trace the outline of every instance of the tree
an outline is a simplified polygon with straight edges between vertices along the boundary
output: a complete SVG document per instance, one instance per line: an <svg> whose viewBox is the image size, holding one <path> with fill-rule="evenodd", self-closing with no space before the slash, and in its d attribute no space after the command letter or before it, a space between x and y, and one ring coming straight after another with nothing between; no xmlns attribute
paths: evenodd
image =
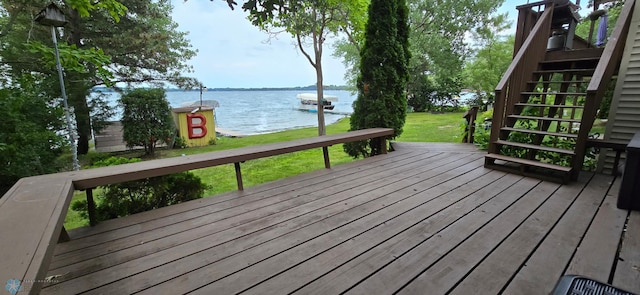
<svg viewBox="0 0 640 295"><path fill-rule="evenodd" d="M410 40L412 57L409 70L412 77L423 75L429 76L429 86L437 93L436 97L441 100L449 100L454 96L458 94L462 86L463 78L462 74L466 56L472 56L473 46L469 41L472 36L474 40L485 39L495 32L490 29L495 28L498 32L505 27L506 21L505 15L494 15L497 9L505 0L409 0L411 11L409 19L411 30ZM426 79L412 79L408 90L410 94L418 93L426 86L418 84Z"/></svg>
<svg viewBox="0 0 640 295"><path fill-rule="evenodd" d="M108 117L108 112L102 114L86 100L92 87L100 85L110 85L120 82L128 85L142 82L154 84L169 82L182 87L191 87L197 84L195 79L184 77L185 73L189 73L192 69L185 62L197 53L191 49L185 33L177 31L177 24L171 20L170 15L172 8L170 1L133 0L107 1L67 0L60 6L65 12L68 23L63 29L64 42L60 43L70 106L74 109L78 139L78 153L83 154L88 151L88 143L93 129L99 130L103 124L98 118ZM12 71L20 71L20 74L34 72L52 73L56 68L49 66L53 60L53 52L49 28L30 25L32 16L49 3L45 0L22 1L20 5L2 3L9 13L9 20L15 19L10 39L17 40L14 47L7 48L1 53L3 62L11 65ZM34 53L27 56L19 55L25 51Z"/></svg>
<svg viewBox="0 0 640 295"><path fill-rule="evenodd" d="M35 175L57 172L62 166L56 159L67 149L68 143L63 134L56 132L62 129L62 109L54 106L55 99L40 90L47 87L46 83L58 82L54 80L39 81L39 77L25 76L13 81L14 85L5 85L0 90L0 140L0 197L20 178Z"/></svg>
<svg viewBox="0 0 640 295"><path fill-rule="evenodd" d="M325 41L329 34L336 34L339 30L343 30L353 23L349 21L351 16L358 13L358 7L359 0L344 1L332 0L313 0L311 1L292 1L287 3L286 11L282 10L278 13L268 16L252 11L251 16L253 23L272 34L277 34L276 30L281 27L295 38L298 48L315 70L316 74L318 118L318 135L326 135L324 116L323 99L324 93L322 59Z"/></svg>
<svg viewBox="0 0 640 295"><path fill-rule="evenodd" d="M406 94L405 89L408 78L408 64L410 56L408 43L409 29L407 23L408 10L405 1L372 0L369 9L369 20L366 26L365 37L365 42L361 52L360 74L357 85L359 92L358 97L354 104L354 112L350 118L350 130L356 130L375 127L385 127L394 129L393 139L401 134L406 117ZM380 146L380 138L371 140L344 144L345 151L354 157L375 155L381 153Z"/></svg>
<svg viewBox="0 0 640 295"><path fill-rule="evenodd" d="M479 98L484 92L487 96L485 99L492 100L494 90L511 62L514 43L514 36L510 36L502 40L498 38L489 41L487 45L479 50L473 59L466 64L464 71L465 83L466 87L475 90Z"/></svg>
<svg viewBox="0 0 640 295"><path fill-rule="evenodd" d="M123 125L123 139L127 143L127 147L144 146L146 155L153 155L158 142L163 142L168 143L174 134L175 129L170 107L164 89L159 88L155 89L136 89L129 91L122 95L120 102L123 108L123 116L121 120Z"/></svg>

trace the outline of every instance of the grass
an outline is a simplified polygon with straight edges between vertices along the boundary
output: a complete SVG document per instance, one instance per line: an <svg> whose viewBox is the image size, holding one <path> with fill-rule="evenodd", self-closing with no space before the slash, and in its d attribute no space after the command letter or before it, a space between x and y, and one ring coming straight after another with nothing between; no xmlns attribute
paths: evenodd
<svg viewBox="0 0 640 295"><path fill-rule="evenodd" d="M248 187L324 168L324 162L321 149L314 149L248 161L241 164L242 169L244 186ZM407 142L459 142L461 136L462 112L441 114L415 113L408 113L403 134L395 140ZM239 138L220 138L215 145L181 149L159 150L156 158L163 158L210 152L298 139L317 136L317 128L303 128L268 134L255 135ZM211 196L237 189L234 168L232 164L224 165L195 170L191 171L212 187L203 195ZM354 160L343 151L342 144L329 147L329 152L332 166L343 164ZM88 221L80 215L78 211L69 210L65 222L65 228L70 229L88 225ZM327 126L327 134L333 134L347 132L349 128L349 119L344 119L334 124ZM75 192L72 202L86 198L84 192ZM140 151L117 154L126 157L140 157ZM101 193L97 188L93 196L97 196ZM87 158L96 157L95 153L91 153Z"/></svg>

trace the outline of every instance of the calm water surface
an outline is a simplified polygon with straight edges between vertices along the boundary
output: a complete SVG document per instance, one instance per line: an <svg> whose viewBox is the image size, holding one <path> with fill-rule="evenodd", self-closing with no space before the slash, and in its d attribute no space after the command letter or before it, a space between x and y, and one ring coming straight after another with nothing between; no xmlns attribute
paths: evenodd
<svg viewBox="0 0 640 295"><path fill-rule="evenodd" d="M220 106L216 110L216 124L220 127L247 135L274 132L288 129L317 126L317 114L296 110L299 100L295 97L302 91L209 91L203 92L203 100L217 100ZM349 113L353 112L352 103L356 97L348 91L325 90L325 94L337 96L339 100L335 103L334 111L342 113ZM167 98L172 107L178 107L185 103L199 101L199 91L172 91L167 93ZM333 123L346 116L344 114L325 114L326 125ZM118 93L109 93L109 99L113 105L120 98ZM308 94L314 91L303 91ZM120 119L118 114L115 119Z"/></svg>

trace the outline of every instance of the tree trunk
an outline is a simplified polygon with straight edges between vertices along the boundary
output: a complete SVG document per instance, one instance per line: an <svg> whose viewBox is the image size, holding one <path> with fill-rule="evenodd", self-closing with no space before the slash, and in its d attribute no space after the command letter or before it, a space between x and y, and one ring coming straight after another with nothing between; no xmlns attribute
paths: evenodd
<svg viewBox="0 0 640 295"><path fill-rule="evenodd" d="M316 64L317 88L317 99L318 113L317 111L318 117L318 132L319 136L326 135L326 131L324 113L323 96L324 98L323 89L323 76L321 63L318 60Z"/></svg>
<svg viewBox="0 0 640 295"><path fill-rule="evenodd" d="M78 154L87 154L89 149L89 141L92 135L91 128L90 110L87 101L87 96L91 87L88 87L89 81L86 81L86 76L82 74L68 74L67 77L69 88L69 104L74 110L76 124L77 140L77 149ZM69 23L71 30L67 43L75 45L79 48L83 47L81 42L82 36L79 12L75 9L70 12Z"/></svg>

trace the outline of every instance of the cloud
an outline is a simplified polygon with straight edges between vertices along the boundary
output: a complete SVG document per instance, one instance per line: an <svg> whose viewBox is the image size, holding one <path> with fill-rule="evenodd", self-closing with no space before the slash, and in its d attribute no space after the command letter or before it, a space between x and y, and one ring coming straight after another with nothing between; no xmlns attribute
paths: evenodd
<svg viewBox="0 0 640 295"><path fill-rule="evenodd" d="M172 15L175 22L179 24L179 30L189 32L188 37L198 54L188 63L194 67L193 75L210 88L239 87L271 87L304 86L316 83L315 70L293 44L293 40L289 34L281 33L275 38L269 39L269 35L251 24L245 12L238 8L232 11L224 1L210 1L190 0L186 2L179 0L173 0L174 9ZM323 63L325 84L343 85L345 69L340 60L331 56L332 50L331 44L327 43L324 48Z"/></svg>

